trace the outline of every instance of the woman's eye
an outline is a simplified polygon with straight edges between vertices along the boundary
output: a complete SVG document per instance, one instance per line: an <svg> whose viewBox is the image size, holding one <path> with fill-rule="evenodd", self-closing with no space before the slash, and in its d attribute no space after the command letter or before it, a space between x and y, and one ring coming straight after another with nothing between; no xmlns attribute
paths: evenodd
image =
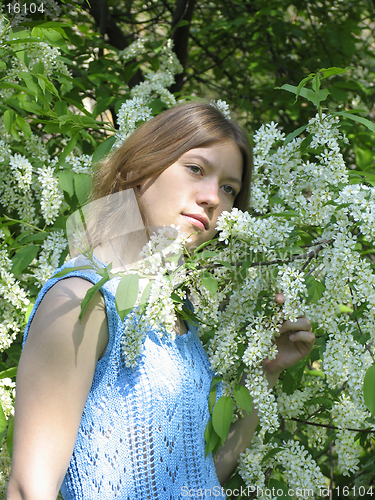
<svg viewBox="0 0 375 500"><path fill-rule="evenodd" d="M235 189L231 186L229 185L224 185L223 188L224 192L234 197L236 197L237 193Z"/></svg>
<svg viewBox="0 0 375 500"><path fill-rule="evenodd" d="M195 165L188 165L189 170L193 173L196 174L201 173L202 169L199 166Z"/></svg>

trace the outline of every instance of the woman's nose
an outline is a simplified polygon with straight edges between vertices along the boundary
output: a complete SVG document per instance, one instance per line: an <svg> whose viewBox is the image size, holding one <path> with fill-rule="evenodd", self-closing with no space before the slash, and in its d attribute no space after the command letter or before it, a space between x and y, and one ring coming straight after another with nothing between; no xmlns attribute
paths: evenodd
<svg viewBox="0 0 375 500"><path fill-rule="evenodd" d="M207 178L206 182L202 183L201 187L197 195L197 200L196 200L198 204L202 204L214 209L218 206L220 202L219 193L219 187L217 182L213 180L208 180Z"/></svg>

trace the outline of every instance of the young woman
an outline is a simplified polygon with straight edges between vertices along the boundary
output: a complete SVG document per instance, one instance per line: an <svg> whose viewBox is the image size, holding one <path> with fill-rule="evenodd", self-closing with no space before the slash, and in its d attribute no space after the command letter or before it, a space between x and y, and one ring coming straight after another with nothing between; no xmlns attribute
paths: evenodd
<svg viewBox="0 0 375 500"><path fill-rule="evenodd" d="M235 468L239 455L249 444L257 423L256 413L235 423L224 446L219 450L214 464L212 456L205 457L204 430L209 419L208 400L212 373L195 328L183 322L176 326L178 334L174 340L167 336L160 338L150 328L144 343L144 351L136 368L128 368L124 362L121 346L123 326L114 305L115 284L108 281L94 297L80 321L80 304L89 288L101 279L97 274L76 271L61 279L50 279L41 292L26 330L26 340L18 369L13 461L7 496L8 500L55 500L60 488L65 499L99 500L172 499L219 496L220 484L227 480ZM156 226L179 226L182 233L191 234L190 250L215 236L216 221L220 213L235 206L245 210L248 203L252 162L249 143L243 131L209 104L189 103L166 111L140 127L102 166L96 175L94 190L95 199L133 188L146 229ZM272 386L281 371L297 362L309 353L315 340L307 318L299 318L296 323L284 322L278 342L279 354L274 361L264 360L264 369Z"/></svg>

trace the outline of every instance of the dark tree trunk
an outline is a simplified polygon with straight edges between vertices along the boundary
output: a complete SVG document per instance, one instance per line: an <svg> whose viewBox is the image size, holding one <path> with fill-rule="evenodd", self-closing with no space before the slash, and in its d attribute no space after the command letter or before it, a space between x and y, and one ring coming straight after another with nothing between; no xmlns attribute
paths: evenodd
<svg viewBox="0 0 375 500"><path fill-rule="evenodd" d="M174 51L184 69L183 73L175 76L176 83L169 89L172 92L180 91L183 85L188 58L189 35L190 29L190 23L192 19L194 8L196 4L196 0L177 0L175 9L172 20L172 37L174 44ZM182 21L188 21L189 24L179 27L176 26Z"/></svg>

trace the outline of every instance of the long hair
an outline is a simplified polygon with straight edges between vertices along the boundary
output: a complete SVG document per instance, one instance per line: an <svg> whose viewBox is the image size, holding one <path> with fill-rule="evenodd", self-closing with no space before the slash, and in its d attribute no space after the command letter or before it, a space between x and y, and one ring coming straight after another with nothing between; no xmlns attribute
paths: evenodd
<svg viewBox="0 0 375 500"><path fill-rule="evenodd" d="M249 202L251 177L253 166L252 153L250 143L244 130L236 123L225 118L221 112L213 106L207 103L197 102L189 102L167 110L148 121L135 130L114 153L101 163L95 173L92 198L97 199L119 191L134 187L159 174L175 162L187 151L194 148L205 147L215 143L229 140L234 142L238 147L242 155L243 162L242 187L234 202L234 206L242 210L247 210Z"/></svg>

